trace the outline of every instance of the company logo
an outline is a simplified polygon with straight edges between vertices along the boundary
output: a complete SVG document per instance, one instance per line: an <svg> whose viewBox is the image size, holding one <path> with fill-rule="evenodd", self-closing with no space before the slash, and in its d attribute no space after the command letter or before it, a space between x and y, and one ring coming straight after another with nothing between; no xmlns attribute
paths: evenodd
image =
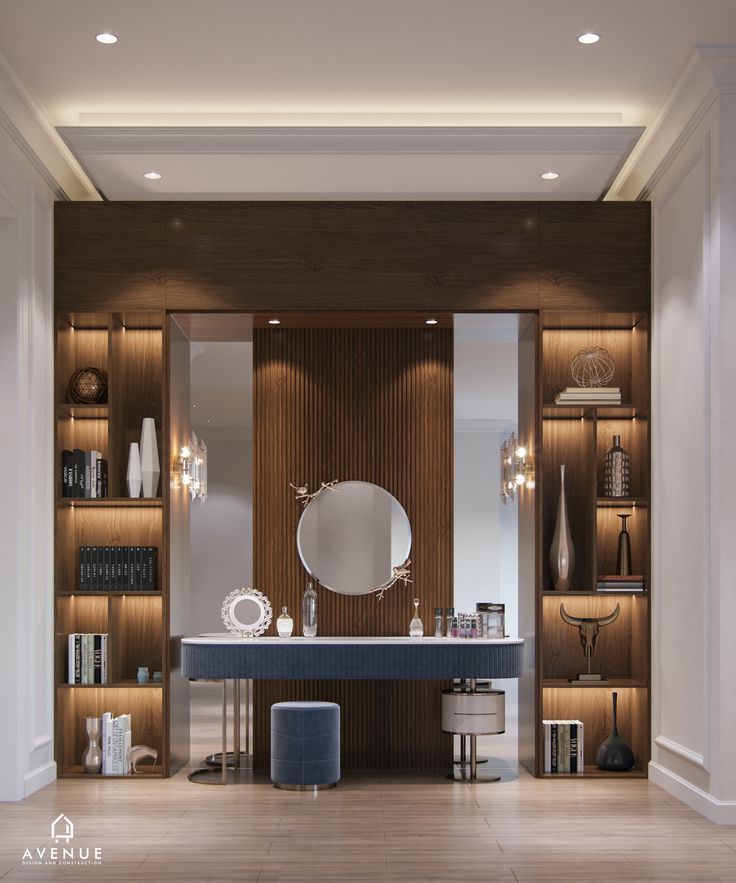
<svg viewBox="0 0 736 883"><path fill-rule="evenodd" d="M69 845L74 838L75 825L62 811L52 822L50 827L51 837L55 844L63 841L64 846L45 846L25 849L21 859L21 864L25 866L89 866L102 864L102 847L81 847Z"/></svg>
<svg viewBox="0 0 736 883"><path fill-rule="evenodd" d="M61 839L68 843L74 837L74 826L72 822L64 813L60 813L52 823L51 828L51 836L57 844Z"/></svg>

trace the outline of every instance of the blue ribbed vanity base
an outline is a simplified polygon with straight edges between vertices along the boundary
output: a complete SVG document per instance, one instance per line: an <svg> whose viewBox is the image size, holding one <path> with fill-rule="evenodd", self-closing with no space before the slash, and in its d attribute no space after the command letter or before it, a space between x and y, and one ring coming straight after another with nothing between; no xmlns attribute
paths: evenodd
<svg viewBox="0 0 736 883"><path fill-rule="evenodd" d="M279 702L271 706L271 779L276 787L298 790L316 790L320 788L332 787L340 780L340 706L330 702L295 702Z"/></svg>

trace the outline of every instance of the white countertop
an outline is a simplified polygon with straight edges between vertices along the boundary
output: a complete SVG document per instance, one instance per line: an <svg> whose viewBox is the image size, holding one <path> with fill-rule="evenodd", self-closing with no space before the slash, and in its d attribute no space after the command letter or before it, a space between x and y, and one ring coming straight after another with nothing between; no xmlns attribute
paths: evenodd
<svg viewBox="0 0 736 883"><path fill-rule="evenodd" d="M516 644L523 644L525 640L507 638L501 639L437 638L430 636L415 638L403 636L350 637L328 636L309 638L294 636L287 638L273 637L241 638L228 633L212 633L182 639L182 643L198 645L218 643L223 644L261 643L271 645L344 645L386 645L390 646L465 645L470 646Z"/></svg>

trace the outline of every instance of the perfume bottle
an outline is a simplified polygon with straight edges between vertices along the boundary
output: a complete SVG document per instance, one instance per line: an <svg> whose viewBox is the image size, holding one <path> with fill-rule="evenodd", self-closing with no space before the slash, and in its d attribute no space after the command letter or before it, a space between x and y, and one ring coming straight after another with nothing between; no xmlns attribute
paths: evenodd
<svg viewBox="0 0 736 883"><path fill-rule="evenodd" d="M453 607L448 607L446 610L446 628L445 637L451 637L452 627L455 611Z"/></svg>
<svg viewBox="0 0 736 883"><path fill-rule="evenodd" d="M418 611L420 600L415 598L413 602L414 606L414 615L410 622L409 633L410 637L416 638L417 637L422 637L424 633L423 623L419 615L419 609Z"/></svg>
<svg viewBox="0 0 736 883"><path fill-rule="evenodd" d="M435 619L434 617L435 626L434 637L439 638L443 637L443 627L444 623L443 618L443 608L439 607L440 608L435 608Z"/></svg>
<svg viewBox="0 0 736 883"><path fill-rule="evenodd" d="M630 497L630 456L621 445L621 435L614 435L612 445L605 454L604 461L604 497Z"/></svg>
<svg viewBox="0 0 736 883"><path fill-rule="evenodd" d="M308 583L302 599L302 628L304 637L315 637L317 634L317 625L318 597L311 581Z"/></svg>
<svg viewBox="0 0 736 883"><path fill-rule="evenodd" d="M286 606L283 606L281 615L277 618L277 630L279 637L284 638L291 637L293 630L293 619L289 614Z"/></svg>
<svg viewBox="0 0 736 883"><path fill-rule="evenodd" d="M459 636L459 632L458 621L457 617L453 616L451 624L451 628L450 635L452 638L456 638Z"/></svg>

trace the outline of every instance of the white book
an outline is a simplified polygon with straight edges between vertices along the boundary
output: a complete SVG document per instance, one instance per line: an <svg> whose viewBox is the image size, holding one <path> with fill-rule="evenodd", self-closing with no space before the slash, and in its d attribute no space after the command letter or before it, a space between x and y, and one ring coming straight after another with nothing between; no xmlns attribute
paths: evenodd
<svg viewBox="0 0 736 883"><path fill-rule="evenodd" d="M560 391L560 394L573 393L589 393L593 392L598 393L605 393L620 394L620 387L568 387Z"/></svg>
<svg viewBox="0 0 736 883"><path fill-rule="evenodd" d="M88 664L87 656L88 654L88 650L87 635L83 633L80 636L81 651L80 682L82 685L89 683L87 678Z"/></svg>
<svg viewBox="0 0 736 883"><path fill-rule="evenodd" d="M106 775L110 774L111 760L112 715L111 712L105 712L102 716L102 774Z"/></svg>
<svg viewBox="0 0 736 883"><path fill-rule="evenodd" d="M131 714L127 714L123 716L123 731L122 754L121 760L122 766L121 773L127 775L129 772L128 753L132 745L131 720Z"/></svg>
<svg viewBox="0 0 736 883"><path fill-rule="evenodd" d="M68 684L73 685L75 682L75 633L68 634Z"/></svg>
<svg viewBox="0 0 736 883"><path fill-rule="evenodd" d="M579 774L584 774L584 725L582 721L578 720L577 722L578 728L578 738L577 765Z"/></svg>
<svg viewBox="0 0 736 883"><path fill-rule="evenodd" d="M95 664L94 655L94 634L88 634L85 636L87 644L87 684L94 684L94 662Z"/></svg>
<svg viewBox="0 0 736 883"><path fill-rule="evenodd" d="M101 684L107 684L107 646L108 634L101 634Z"/></svg>
<svg viewBox="0 0 736 883"><path fill-rule="evenodd" d="M97 495L96 491L97 485L98 463L101 458L101 453L98 451L91 451L91 492L90 494L91 498L96 498Z"/></svg>
<svg viewBox="0 0 736 883"><path fill-rule="evenodd" d="M120 717L116 717L112 719L112 731L111 748L112 752L111 763L111 775L120 775L119 752L119 746L121 735Z"/></svg>
<svg viewBox="0 0 736 883"><path fill-rule="evenodd" d="M549 720L543 720L544 732L544 773L551 773L551 730L552 722Z"/></svg>

